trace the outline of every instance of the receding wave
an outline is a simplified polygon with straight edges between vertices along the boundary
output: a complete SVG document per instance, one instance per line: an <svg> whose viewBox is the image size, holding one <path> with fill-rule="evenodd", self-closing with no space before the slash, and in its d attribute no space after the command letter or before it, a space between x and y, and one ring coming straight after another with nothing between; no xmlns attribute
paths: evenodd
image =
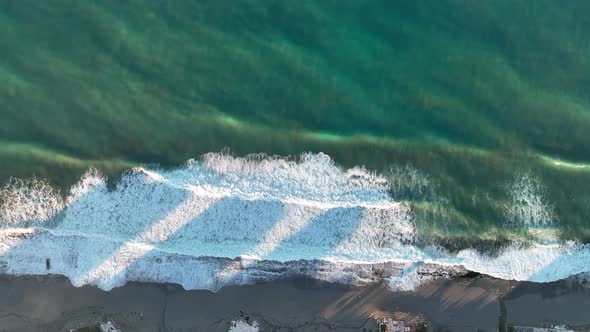
<svg viewBox="0 0 590 332"><path fill-rule="evenodd" d="M239 158L212 152L175 170L131 169L122 175L115 188L109 188L106 179L95 171L88 171L64 198L54 188L39 180L14 180L0 192L0 272L14 274L61 274L70 278L74 285L92 284L108 290L130 281L173 282L189 289L216 289L229 284L243 284L298 275L351 284L385 281L394 289L407 290L431 278L459 275L473 271L500 278L544 282L590 271L590 249L585 245L574 243L559 243L546 226L553 222L550 205L543 200L541 183L529 174L518 176L511 188L514 203L507 207L507 227L516 224L536 230L537 241L526 246L516 242L492 258L470 249L451 254L436 248L415 245L417 233L411 203L395 200L389 190L401 182L358 167L345 170L339 167L325 154L307 154L291 159L261 155Z"/></svg>

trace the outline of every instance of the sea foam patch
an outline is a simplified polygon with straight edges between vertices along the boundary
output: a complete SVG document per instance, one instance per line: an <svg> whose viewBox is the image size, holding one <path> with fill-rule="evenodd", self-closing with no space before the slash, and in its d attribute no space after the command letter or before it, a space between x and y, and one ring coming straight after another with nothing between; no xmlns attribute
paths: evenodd
<svg viewBox="0 0 590 332"><path fill-rule="evenodd" d="M61 274L70 278L75 285L91 284L107 289L123 285L129 280L177 283L188 289L217 289L229 284L241 284L299 275L337 282L359 284L384 280L395 290L411 290L422 282L438 277L460 275L469 270L507 279L550 281L587 271L590 264L589 250L584 246L575 244L543 243L525 247L514 245L495 258L484 256L473 250L465 250L455 255L423 249L413 245L416 232L410 204L394 201L389 193L390 183L383 177L359 167L346 170L339 167L325 154L305 154L296 159L260 156L238 158L222 154L208 154L198 161L189 161L185 167L173 170L154 170L135 168L125 173L114 189L109 189L105 179L96 172L88 172L70 191L65 200L43 182L13 183L1 191L0 222L2 226L0 249L0 272L15 274ZM529 206L514 210L528 218L531 214ZM537 195L536 190L528 190L523 195ZM536 204L541 202L534 197L528 200Z"/></svg>

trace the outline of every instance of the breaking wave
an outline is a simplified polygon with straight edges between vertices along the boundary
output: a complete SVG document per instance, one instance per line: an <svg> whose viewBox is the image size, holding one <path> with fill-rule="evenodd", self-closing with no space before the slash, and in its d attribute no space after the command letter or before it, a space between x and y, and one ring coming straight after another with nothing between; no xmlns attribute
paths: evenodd
<svg viewBox="0 0 590 332"><path fill-rule="evenodd" d="M188 289L216 289L229 284L243 284L298 275L345 283L358 284L383 280L388 281L392 289L408 290L429 279L458 275L473 271L500 278L544 282L590 271L590 248L573 242L564 244L549 238L526 247L514 244L495 257L485 256L471 249L452 254L430 248L421 248L414 243L417 233L410 203L395 201L389 191L403 182L389 179L360 167L345 170L339 167L325 154L304 154L294 159L258 155L240 158L212 152L175 170L154 170L135 168L124 173L114 189L108 187L106 179L94 170L86 173L64 198L53 188L40 180L23 181L14 180L0 192L0 272L14 274L63 274L75 285L93 284L107 290L130 281L174 282ZM517 178L512 187L513 204L506 208L508 223L546 226L553 220L550 208L542 196L540 182L528 174ZM429 183L412 171L411 183L425 191Z"/></svg>

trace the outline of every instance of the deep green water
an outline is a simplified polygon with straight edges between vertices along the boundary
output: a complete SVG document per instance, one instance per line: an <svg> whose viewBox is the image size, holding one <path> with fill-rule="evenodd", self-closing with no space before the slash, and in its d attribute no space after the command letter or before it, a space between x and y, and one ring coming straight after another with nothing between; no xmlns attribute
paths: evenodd
<svg viewBox="0 0 590 332"><path fill-rule="evenodd" d="M451 247L469 245L494 246L520 230L506 227L506 207L511 202L510 187L521 174L529 174L537 182L562 238L590 241L590 13L589 1L457 1L349 1L335 0L301 1L60 1L7 0L0 3L0 182L12 177L40 177L66 189L89 167L96 167L111 176L136 164L156 163L169 168L207 152L228 148L235 154L260 153L294 155L307 151L327 153L343 166L364 165L370 169L410 180L395 182L391 194L413 202L421 231ZM427 188L410 181L414 169L428 182Z"/></svg>

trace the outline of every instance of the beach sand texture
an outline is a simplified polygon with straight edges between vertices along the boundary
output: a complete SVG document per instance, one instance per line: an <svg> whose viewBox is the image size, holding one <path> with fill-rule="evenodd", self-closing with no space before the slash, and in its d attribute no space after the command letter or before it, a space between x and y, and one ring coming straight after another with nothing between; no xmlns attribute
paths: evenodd
<svg viewBox="0 0 590 332"><path fill-rule="evenodd" d="M474 331L496 331L501 314L501 301L506 307L505 319L509 325L545 324L563 324L585 331L590 325L590 317L584 309L590 307L590 289L568 280L542 284L515 282L480 277L451 280L437 280L420 287L414 292L389 292L382 284L362 287L347 286L300 278L247 286L228 286L215 293L208 291L186 291L177 285L140 283L134 282L107 292L92 286L73 287L67 279L59 276L1 276L0 281L0 324L2 331L63 331L107 319L113 320L124 331L228 331L232 321L246 315L260 323L260 331L364 331L375 327L371 315L379 311L410 311L424 314L431 330Z"/></svg>

